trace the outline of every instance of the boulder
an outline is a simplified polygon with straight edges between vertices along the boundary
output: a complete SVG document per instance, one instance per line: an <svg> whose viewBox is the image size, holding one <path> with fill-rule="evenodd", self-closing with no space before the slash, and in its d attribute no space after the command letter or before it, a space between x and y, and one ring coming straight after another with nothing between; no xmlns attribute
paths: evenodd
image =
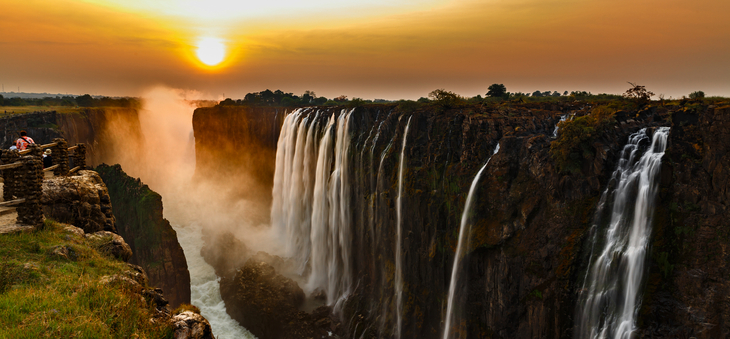
<svg viewBox="0 0 730 339"><path fill-rule="evenodd" d="M87 233L91 233L104 230L116 232L115 221L111 208L111 203L107 188L99 175L93 171L82 170L73 176L56 177L45 179L42 186L43 190L41 199L44 215L57 221L74 225L80 228Z"/></svg>
<svg viewBox="0 0 730 339"><path fill-rule="evenodd" d="M185 311L173 316L172 319L175 329L174 336L175 339L214 339L214 338L210 324L206 319L199 314L189 311Z"/></svg>
<svg viewBox="0 0 730 339"><path fill-rule="evenodd" d="M102 253L109 255L126 262L132 257L132 251L130 247L120 235L106 231L100 231L91 234L87 234L85 237L91 241L96 249Z"/></svg>

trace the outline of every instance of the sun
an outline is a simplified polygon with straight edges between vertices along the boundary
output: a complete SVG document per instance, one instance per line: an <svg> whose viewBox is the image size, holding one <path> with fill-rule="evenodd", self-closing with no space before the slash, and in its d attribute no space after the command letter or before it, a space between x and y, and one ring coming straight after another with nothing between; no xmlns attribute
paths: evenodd
<svg viewBox="0 0 730 339"><path fill-rule="evenodd" d="M222 40L218 38L212 37L203 37L198 41L197 46L196 54L199 60L203 63L209 66L215 66L222 62L225 58L226 50L225 46Z"/></svg>

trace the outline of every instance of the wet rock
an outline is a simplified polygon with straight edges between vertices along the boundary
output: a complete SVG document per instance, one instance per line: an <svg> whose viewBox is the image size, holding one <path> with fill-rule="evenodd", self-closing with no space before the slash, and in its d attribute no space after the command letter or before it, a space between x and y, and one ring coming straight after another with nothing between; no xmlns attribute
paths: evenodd
<svg viewBox="0 0 730 339"><path fill-rule="evenodd" d="M252 254L245 244L238 239L230 232L215 233L215 231L204 229L203 234L204 245L199 252L207 263L214 267L217 276L221 277L235 274L235 270L244 265L246 261L250 258Z"/></svg>
<svg viewBox="0 0 730 339"><path fill-rule="evenodd" d="M332 321L329 319L330 309L326 307L318 311L316 317L298 310L305 297L301 288L292 280L276 273L274 267L266 262L252 258L247 261L245 265L238 270L233 278L221 278L221 294L226 304L227 312L243 326L260 338L301 338L326 336Z"/></svg>

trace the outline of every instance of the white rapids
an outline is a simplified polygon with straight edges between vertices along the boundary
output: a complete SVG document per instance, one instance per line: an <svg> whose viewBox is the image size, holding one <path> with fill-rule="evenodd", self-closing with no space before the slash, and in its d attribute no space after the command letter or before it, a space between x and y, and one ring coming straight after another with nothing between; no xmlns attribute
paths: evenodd
<svg viewBox="0 0 730 339"><path fill-rule="evenodd" d="M226 313L226 308L220 294L219 279L216 275L213 267L206 262L200 254L200 250L203 246L202 235L202 226L195 221L186 225L172 224L178 236L178 240L184 251L190 274L191 284L191 303L200 309L202 314L210 323L215 339L235 339L240 338L251 339L257 338Z"/></svg>

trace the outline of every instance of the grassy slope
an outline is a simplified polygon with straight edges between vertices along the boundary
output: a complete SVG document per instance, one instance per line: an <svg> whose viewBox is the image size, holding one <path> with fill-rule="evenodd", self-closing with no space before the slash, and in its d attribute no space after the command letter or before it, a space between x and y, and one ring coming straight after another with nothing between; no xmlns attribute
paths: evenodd
<svg viewBox="0 0 730 339"><path fill-rule="evenodd" d="M150 323L154 310L141 296L118 285L104 285L99 282L100 277L117 274L129 270L126 264L96 251L87 240L64 231L61 225L47 220L44 230L11 235L0 235L0 315L0 338L172 338L173 332L171 325ZM49 254L57 245L70 246L77 255L75 260L64 259Z"/></svg>

